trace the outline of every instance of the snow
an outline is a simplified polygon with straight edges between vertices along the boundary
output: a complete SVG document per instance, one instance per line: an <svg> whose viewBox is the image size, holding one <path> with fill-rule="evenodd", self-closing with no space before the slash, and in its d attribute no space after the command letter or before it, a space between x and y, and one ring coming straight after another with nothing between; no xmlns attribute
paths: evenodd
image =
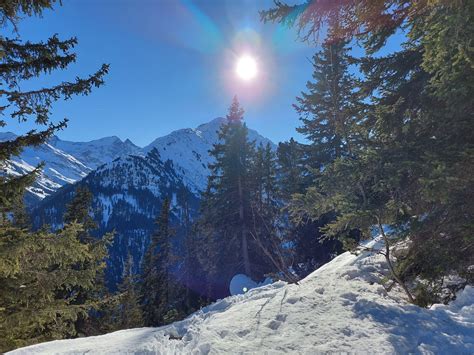
<svg viewBox="0 0 474 355"><path fill-rule="evenodd" d="M244 274L236 274L231 280L229 286L229 290L231 295L236 295L243 294L255 288L267 285L272 283L272 279L268 278L259 283L256 282L248 276Z"/></svg>
<svg viewBox="0 0 474 355"><path fill-rule="evenodd" d="M386 265L382 256L369 250L358 254L344 253L311 274L297 284L287 284L281 281L220 300L193 314L186 319L161 328L142 328L119 331L101 336L49 342L16 350L10 354L83 354L87 353L114 354L173 354L298 353L311 354L325 352L364 353L380 353L463 354L474 353L474 287L467 286L449 306L438 305L425 309L409 304L403 298L403 293L395 287L389 294L381 284ZM375 248L378 243L373 243L367 247Z"/></svg>
<svg viewBox="0 0 474 355"><path fill-rule="evenodd" d="M217 118L194 129L188 128L174 131L167 135L158 138L143 149L135 145L128 139L124 141L115 136L103 138L86 142L74 142L62 140L55 136L50 139L47 144L36 147L27 147L19 157L14 157L7 163L6 170L7 174L21 175L33 170L41 162L45 162L45 169L33 187L28 190L38 198L42 199L50 195L63 186L80 180L92 171L120 157L134 156L144 156L154 148L158 149L163 162L169 159L173 162L176 171L190 190L194 193L199 193L205 189L209 173L208 164L212 162L208 152L218 140L217 132L225 119ZM268 139L263 137L253 130L249 129L249 140L265 145L269 143L275 150L276 146ZM12 132L0 132L0 141L12 140L18 137Z"/></svg>
<svg viewBox="0 0 474 355"><path fill-rule="evenodd" d="M207 178L209 174L208 165L213 162L209 155L209 151L218 141L218 131L221 125L225 122L225 118L219 117L197 127L193 129L188 128L175 131L165 136L158 138L144 148L144 152L148 152L154 148L158 150L163 161L170 159L179 172L188 187L194 192L204 191L207 183ZM264 145L269 144L275 149L277 148L270 140L258 134L255 130L248 129L248 136L249 140Z"/></svg>
<svg viewBox="0 0 474 355"><path fill-rule="evenodd" d="M140 149L128 141L122 142L118 137L108 137L93 141L87 142L70 142L61 140L57 137L52 137L49 142L37 147L26 147L18 157L14 157L10 160L6 162L6 173L18 176L32 171L41 162L45 163L44 169L32 187L27 189L38 198L42 199L50 195L64 185L73 183L83 178L93 170L105 163L109 162L118 157L134 153L139 153ZM0 141L13 140L18 136L10 132L0 132Z"/></svg>

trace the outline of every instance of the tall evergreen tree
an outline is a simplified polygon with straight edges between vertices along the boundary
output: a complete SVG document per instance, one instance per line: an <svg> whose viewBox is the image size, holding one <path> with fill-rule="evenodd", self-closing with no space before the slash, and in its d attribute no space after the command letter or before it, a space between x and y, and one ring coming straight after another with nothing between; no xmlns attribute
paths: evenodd
<svg viewBox="0 0 474 355"><path fill-rule="evenodd" d="M299 172L293 171L292 175L299 174L295 181L302 181L295 185L288 181L289 186L283 189L302 195L308 187L319 184L321 175L336 159L344 157L352 157L352 152L360 143L362 132L360 128L363 107L356 79L349 72L350 65L355 61L350 57L347 43L343 41L333 41L322 46L322 50L315 54L312 62L313 68L312 81L306 82L307 92L303 92L294 106L303 124L296 130L305 135L310 144L300 146L303 151L299 159L303 160L304 168L300 168ZM295 215L289 226L292 244L295 251L296 264L304 266L298 270L303 276L342 251L342 244L333 238L325 238L320 229L335 218L335 211L328 210L318 216L312 215ZM292 153L288 146L281 146L288 149L281 151L280 156L285 159L283 167L287 166L292 161L296 161L296 157L286 156L281 153ZM291 195L286 194L287 201L291 201ZM357 233L352 231L352 236Z"/></svg>
<svg viewBox="0 0 474 355"><path fill-rule="evenodd" d="M278 163L277 170L279 186L279 189L284 200L289 201L292 195L296 193L303 193L312 181L311 176L308 170L307 163L306 152L307 150L305 146L292 138L286 142L280 142L277 149L277 159Z"/></svg>
<svg viewBox="0 0 474 355"><path fill-rule="evenodd" d="M350 154L352 145L356 144L356 123L360 122L361 104L355 78L349 72L349 67L353 60L348 54L349 50L345 42L333 42L322 45L322 50L316 53L313 58L313 81L308 81L306 85L308 92L303 92L294 106L303 124L296 130L304 135L310 143L307 163L313 169L319 169L332 162L337 158Z"/></svg>
<svg viewBox="0 0 474 355"><path fill-rule="evenodd" d="M76 302L80 303L89 302L94 303L93 316L98 315L97 311L102 309L101 299L107 294L104 271L105 267L104 253L107 254L108 247L113 239L113 233L107 234L100 238L90 235L98 227L91 215L91 207L93 196L91 192L85 187L77 186L74 197L66 209L63 220L66 225L74 223L79 223L82 227L82 231L78 233L78 238L80 242L89 246L90 258L85 262L77 265L78 270L80 270L84 273L96 275L91 285L85 289L81 287L76 288L72 291L76 293ZM95 325L96 321L89 311L89 314L83 314L78 317L76 324L76 329L80 335L94 335L100 331Z"/></svg>
<svg viewBox="0 0 474 355"><path fill-rule="evenodd" d="M220 128L219 135L219 143L215 144L210 153L215 162L210 165L211 173L208 182L208 186L203 198L198 232L206 237L203 245L205 249L202 259L209 274L213 274L215 286L220 289L219 295L226 295L229 280L235 274L241 272L253 277L252 261L250 257L249 222L251 218L250 198L251 194L251 170L254 153L254 144L248 141L248 130L243 121L243 110L235 96L229 110L225 121Z"/></svg>
<svg viewBox="0 0 474 355"><path fill-rule="evenodd" d="M151 238L150 244L144 258L142 281L142 301L145 324L149 326L155 326L165 324L174 320L173 315L176 311L173 306L173 299L177 290L173 278L174 255L172 249L172 239L174 232L169 226L170 220L170 203L167 197L163 203L160 214L156 221L157 229Z"/></svg>
<svg viewBox="0 0 474 355"><path fill-rule="evenodd" d="M288 271L289 267L287 257L284 252L280 217L281 198L277 183L277 175L276 156L269 143L265 146L260 145L256 150L253 160L250 175L252 180L250 192L251 197L250 210L250 226L249 233L252 238L253 245L258 249L252 250L254 267L262 275L269 272L270 270L276 273L283 273L287 278L290 275Z"/></svg>
<svg viewBox="0 0 474 355"><path fill-rule="evenodd" d="M279 231L279 194L276 178L276 157L270 145L255 148L255 143L248 140L248 132L243 120L243 110L240 106L238 100L234 98L225 121L220 128L219 141L210 152L215 161L210 166L211 171L207 188L202 197L200 217L196 224L195 235L198 241L198 259L207 276L205 293L210 299L229 295L229 282L234 275L243 273L258 280L270 272L280 272L287 273L287 263L282 251L282 240Z"/></svg>
<svg viewBox="0 0 474 355"><path fill-rule="evenodd" d="M385 256L393 277L406 291L409 299L413 300L403 278L420 275L440 285L444 274L456 271L472 282L473 278L469 270L474 254L472 240L472 200L472 175L464 172L474 170L472 157L473 117L473 84L472 48L468 44L474 33L472 23L473 1L413 1L401 0L391 2L389 7L383 2L374 5L369 1L335 3L325 7L316 1L311 1L311 6L304 5L306 14L298 23L301 33L309 29L304 36L316 33L325 25L330 24L328 42L343 38L348 41L355 35L365 46L366 54L361 67L365 75L362 91L369 95L370 105L362 122L357 126L365 132L364 141L352 159L340 158L324 172L321 184L313 187L300 201L299 211L303 213L310 211L315 215L332 207L339 212L338 220L326 230L330 234L354 225L368 235L370 227L377 227L386 242ZM390 255L390 245L394 240L386 234L385 225L390 225L398 236L408 236L411 241L407 258L394 265ZM399 51L376 59L373 55L401 25L407 30L407 40ZM278 3L275 9L262 13L263 19L280 21L295 8ZM415 300L420 304L427 304L422 298Z"/></svg>
<svg viewBox="0 0 474 355"><path fill-rule="evenodd" d="M129 253L124 269L124 273L122 281L118 287L119 294L117 298L117 303L115 306L112 317L108 317L109 327L109 331L114 330L127 329L141 327L144 325L144 319L140 303L140 293L138 289L138 278L136 274L134 274L132 269L133 265L133 258Z"/></svg>
<svg viewBox="0 0 474 355"><path fill-rule="evenodd" d="M78 288L88 290L93 286L97 271L104 267L103 261L86 272L76 266L96 262L96 256L100 254L105 259L106 249L92 251L92 246L80 242L78 236L84 230L80 224L69 224L55 234L44 231L29 232L24 223L18 220L24 194L41 170L41 164L30 173L22 176L12 176L4 173L0 174L0 351L37 342L73 336L77 333L75 325L79 315L86 313L93 305L89 298L79 302L76 293L69 291ZM43 42L22 41L19 37L19 21L22 16L41 16L43 10L51 8L57 1L51 0L31 0L25 1L7 0L0 3L0 25L6 30L12 27L16 39L0 35L0 79L2 88L0 94L4 103L0 108L0 112L4 119L0 119L0 126L4 127L9 123L5 117L21 122L30 121L38 127L12 140L0 142L0 168L4 168L8 160L19 155L24 147L42 145L58 130L66 127L66 120L56 123L51 122L50 116L53 103L61 99L69 99L76 95L88 95L93 88L103 85L103 78L108 71L108 66L104 65L97 72L85 79L77 78L73 81L36 89L23 89L26 82L59 69L65 69L77 59L72 50L78 41L74 38L61 40L56 35ZM10 219L12 212L14 217L13 224Z"/></svg>

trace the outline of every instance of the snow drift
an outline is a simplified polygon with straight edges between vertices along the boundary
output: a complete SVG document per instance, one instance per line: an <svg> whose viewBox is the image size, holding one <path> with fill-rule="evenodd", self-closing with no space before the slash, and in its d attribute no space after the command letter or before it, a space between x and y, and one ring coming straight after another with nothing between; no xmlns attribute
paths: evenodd
<svg viewBox="0 0 474 355"><path fill-rule="evenodd" d="M97 353L124 354L203 354L234 353L301 353L310 354L323 352L376 353L470 353L474 353L474 288L467 286L449 306L437 305L427 310L406 303L400 290L394 288L388 294L380 282L384 275L379 272L386 267L383 257L373 252L365 251L357 255L344 253L308 276L297 285L280 282L254 289L245 294L225 298L193 314L185 320L158 328L144 328L119 331L101 336L49 342L16 350L10 354L74 354Z"/></svg>

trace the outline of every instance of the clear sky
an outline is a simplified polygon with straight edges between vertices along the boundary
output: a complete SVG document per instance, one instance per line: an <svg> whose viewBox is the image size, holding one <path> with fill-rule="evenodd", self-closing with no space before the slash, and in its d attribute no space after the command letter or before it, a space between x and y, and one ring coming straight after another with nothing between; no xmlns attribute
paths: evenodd
<svg viewBox="0 0 474 355"><path fill-rule="evenodd" d="M19 32L22 39L42 40L56 33L62 38L76 36L79 41L76 51L79 59L67 71L51 75L34 84L50 85L62 80L72 80L76 75L84 76L94 72L103 63L110 63L111 67L105 86L94 90L90 96L75 98L71 101L59 102L54 106L53 117L56 121L64 117L70 118L69 128L58 134L63 139L81 141L114 135L123 139L128 138L141 147L158 137L180 128L194 127L219 116L224 116L234 94L238 95L245 109L247 125L276 142L296 136L295 128L298 124L298 118L291 105L312 74L309 59L317 49L299 42L294 31L277 25L260 23L258 11L272 6L272 0L63 0L63 5L45 13L43 18L28 18L19 23ZM238 79L235 74L236 61L242 54L248 54L257 59L258 73L256 79L246 82ZM5 129L17 132L24 130L13 124Z"/></svg>

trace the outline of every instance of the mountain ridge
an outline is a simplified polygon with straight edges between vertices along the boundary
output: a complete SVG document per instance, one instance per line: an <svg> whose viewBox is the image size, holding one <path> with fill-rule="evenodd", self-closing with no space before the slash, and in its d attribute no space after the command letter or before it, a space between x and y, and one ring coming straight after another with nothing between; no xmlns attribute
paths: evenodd
<svg viewBox="0 0 474 355"><path fill-rule="evenodd" d="M28 200L33 204L52 194L66 184L74 183L82 179L100 166L122 156L133 155L144 156L155 147L164 161L169 160L173 161L175 168L181 175L185 183L195 193L204 190L207 181L208 171L208 165L211 161L208 152L218 140L217 131L226 118L219 117L193 128L184 128L173 131L166 135L157 138L143 148L136 145L129 139L122 140L116 136L109 136L89 141L78 142L63 140L54 135L46 144L36 147L27 147L20 156L14 158L7 162L6 173L18 176L31 171L43 160L45 164L43 171L33 186L28 189L29 193ZM259 144L269 144L276 150L275 143L249 128L249 139L254 140ZM14 139L17 135L11 132L0 132L0 141Z"/></svg>

